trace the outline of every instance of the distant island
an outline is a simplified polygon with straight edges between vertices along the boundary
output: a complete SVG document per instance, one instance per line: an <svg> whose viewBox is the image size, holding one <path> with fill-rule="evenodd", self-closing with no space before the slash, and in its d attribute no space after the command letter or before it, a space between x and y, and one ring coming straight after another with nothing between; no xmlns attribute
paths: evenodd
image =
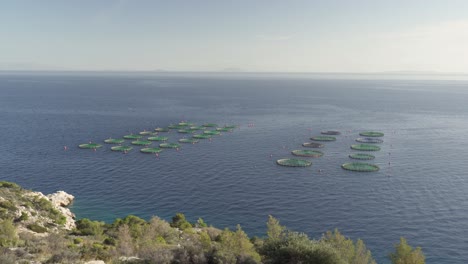
<svg viewBox="0 0 468 264"><path fill-rule="evenodd" d="M311 239L306 234L293 231L281 225L275 217L269 216L266 223L266 237L248 237L239 224L235 230L221 229L208 225L202 218L191 224L182 213L177 213L170 223L155 216L147 221L136 216L130 215L122 219L116 219L112 224L86 219L75 221L73 213L67 207L75 197L62 191L48 195L24 189L14 183L2 181L0 187L0 264L27 263L86 263L90 264L109 263L276 263L292 263L344 264L348 263L371 264L376 262L362 240L353 241L341 234L338 230L328 231L319 239ZM421 248L412 248L402 237L388 257L393 264L422 264L426 261Z"/></svg>

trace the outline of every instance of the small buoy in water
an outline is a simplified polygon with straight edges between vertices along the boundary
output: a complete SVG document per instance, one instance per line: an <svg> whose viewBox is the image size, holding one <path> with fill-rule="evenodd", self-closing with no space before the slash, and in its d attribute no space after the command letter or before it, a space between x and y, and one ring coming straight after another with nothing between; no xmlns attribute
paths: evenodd
<svg viewBox="0 0 468 264"><path fill-rule="evenodd" d="M64 149L65 151L69 149L68 148L67 146L64 146Z"/></svg>

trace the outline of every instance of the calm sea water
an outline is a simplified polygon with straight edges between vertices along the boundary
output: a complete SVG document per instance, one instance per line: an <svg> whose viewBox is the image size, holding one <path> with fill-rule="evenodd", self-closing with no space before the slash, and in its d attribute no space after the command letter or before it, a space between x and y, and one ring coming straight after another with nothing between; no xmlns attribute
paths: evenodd
<svg viewBox="0 0 468 264"><path fill-rule="evenodd" d="M207 76L175 74L146 75L90 74L34 75L0 74L0 126L3 136L0 146L0 178L46 193L64 190L77 196L73 208L79 219L85 217L107 221L130 214L146 218L156 215L169 220L176 212L183 212L193 222L200 216L207 222L221 228L240 224L251 235L263 235L268 214L275 215L285 226L317 238L326 231L336 228L353 239L362 238L380 263L388 263L386 256L401 235L406 237L411 245L421 246L427 257L427 263L467 263L468 259L468 104L468 82L461 80L402 80L310 78L302 76L211 75ZM166 150L157 157L140 153L137 148L127 154L111 152L109 146L93 151L78 149L77 144L106 139L170 124L181 120L199 123L210 122L241 125L235 131L195 145L184 145L180 151ZM342 170L339 165L349 161L350 148L359 132L366 130L377 130L385 133L384 141L373 162L382 168L377 173L354 173ZM313 166L306 168L289 168L276 166L275 159L291 157L290 152L322 131L332 129L343 131L336 142L326 143L323 158L313 159ZM183 135L171 131L170 142L175 141Z"/></svg>

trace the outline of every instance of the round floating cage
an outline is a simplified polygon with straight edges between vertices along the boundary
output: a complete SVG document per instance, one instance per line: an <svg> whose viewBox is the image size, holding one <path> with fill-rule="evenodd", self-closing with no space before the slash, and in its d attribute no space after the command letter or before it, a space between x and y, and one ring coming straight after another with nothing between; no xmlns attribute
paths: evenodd
<svg viewBox="0 0 468 264"><path fill-rule="evenodd" d="M197 130L187 129L180 129L179 128L178 133L193 133Z"/></svg>
<svg viewBox="0 0 468 264"><path fill-rule="evenodd" d="M278 161L277 159L277 164L282 166L295 167L304 167L311 166L312 164L312 162L306 160L298 159L279 159Z"/></svg>
<svg viewBox="0 0 468 264"><path fill-rule="evenodd" d="M113 151L118 151L125 152L129 151L133 149L133 147L129 146L115 146L110 149Z"/></svg>
<svg viewBox="0 0 468 264"><path fill-rule="evenodd" d="M204 126L202 127L217 127L218 125L214 123L207 123L202 125Z"/></svg>
<svg viewBox="0 0 468 264"><path fill-rule="evenodd" d="M364 137L366 138L358 138L357 137L356 142L365 143L372 143L370 144L379 143L383 143L383 140L378 138L368 138Z"/></svg>
<svg viewBox="0 0 468 264"><path fill-rule="evenodd" d="M190 126L194 126L194 123L186 122L181 122L177 125L181 126L185 126L183 127Z"/></svg>
<svg viewBox="0 0 468 264"><path fill-rule="evenodd" d="M168 140L168 137L164 136L157 136L153 137L148 137L148 140L151 141L164 141Z"/></svg>
<svg viewBox="0 0 468 264"><path fill-rule="evenodd" d="M150 131L141 131L143 132L139 132L139 134L144 136L151 135L154 133Z"/></svg>
<svg viewBox="0 0 468 264"><path fill-rule="evenodd" d="M154 130L157 132L168 132L171 131L167 128L161 128L159 127Z"/></svg>
<svg viewBox="0 0 468 264"><path fill-rule="evenodd" d="M140 151L140 152L145 153L151 154L156 153L158 153L162 151L162 149L158 148L142 148Z"/></svg>
<svg viewBox="0 0 468 264"><path fill-rule="evenodd" d="M360 153L356 153L354 154L350 154L349 157L353 159L362 160L372 160L376 157L370 154Z"/></svg>
<svg viewBox="0 0 468 264"><path fill-rule="evenodd" d="M351 149L355 150L364 151L379 151L380 149L380 147L374 145L364 144L354 144L356 145L351 145Z"/></svg>
<svg viewBox="0 0 468 264"><path fill-rule="evenodd" d="M323 148L324 146L324 145L319 143L313 142L306 142L308 143L303 143L302 146L312 148Z"/></svg>
<svg viewBox="0 0 468 264"><path fill-rule="evenodd" d="M238 127L235 125L225 125L224 128L230 129L234 129Z"/></svg>
<svg viewBox="0 0 468 264"><path fill-rule="evenodd" d="M203 130L206 128L202 126L191 126L190 129L193 130Z"/></svg>
<svg viewBox="0 0 468 264"><path fill-rule="evenodd" d="M178 142L183 143L190 143L194 144L199 142L199 140L195 139L181 138L183 139L179 139Z"/></svg>
<svg viewBox="0 0 468 264"><path fill-rule="evenodd" d="M342 134L338 131L330 130L326 131L321 131L321 134L326 135L338 135Z"/></svg>
<svg viewBox="0 0 468 264"><path fill-rule="evenodd" d="M377 165L366 163L357 162L354 162L350 163L346 163L342 165L342 168L346 170L361 172L374 172L379 170L380 169Z"/></svg>
<svg viewBox="0 0 468 264"><path fill-rule="evenodd" d="M203 132L203 134L208 135L220 135L220 131L208 130L207 130Z"/></svg>
<svg viewBox="0 0 468 264"><path fill-rule="evenodd" d="M132 141L131 144L136 145L142 146L146 146L152 144L152 142L147 140L138 140L136 141Z"/></svg>
<svg viewBox="0 0 468 264"><path fill-rule="evenodd" d="M130 135L126 135L122 137L125 139L139 139L143 137L141 135L131 134Z"/></svg>
<svg viewBox="0 0 468 264"><path fill-rule="evenodd" d="M180 148L181 146L180 144L174 143L163 143L158 146L161 148Z"/></svg>
<svg viewBox="0 0 468 264"><path fill-rule="evenodd" d="M95 143L88 143L84 144L80 144L78 147L82 149L96 149L102 147L102 145Z"/></svg>
<svg viewBox="0 0 468 264"><path fill-rule="evenodd" d="M308 157L317 158L323 156L323 152L315 150L293 150L292 153L293 155L298 156Z"/></svg>
<svg viewBox="0 0 468 264"><path fill-rule="evenodd" d="M231 128L223 127L221 128L216 128L216 131L225 132L230 132L233 130Z"/></svg>
<svg viewBox="0 0 468 264"><path fill-rule="evenodd" d="M211 135L205 134L197 134L192 136L194 137L192 138L199 139L210 139L211 137Z"/></svg>
<svg viewBox="0 0 468 264"><path fill-rule="evenodd" d="M108 144L120 144L126 141L123 139L116 139L110 138L103 141Z"/></svg>
<svg viewBox="0 0 468 264"><path fill-rule="evenodd" d="M311 140L318 141L336 141L336 137L330 136L314 136L316 137L312 137Z"/></svg>
<svg viewBox="0 0 468 264"><path fill-rule="evenodd" d="M371 131L365 131L367 132L363 132L359 133L360 136L369 137L383 137L384 135L385 134L381 132Z"/></svg>
<svg viewBox="0 0 468 264"><path fill-rule="evenodd" d="M171 124L167 127L170 129L181 129L186 127L184 126L183 126L176 124Z"/></svg>

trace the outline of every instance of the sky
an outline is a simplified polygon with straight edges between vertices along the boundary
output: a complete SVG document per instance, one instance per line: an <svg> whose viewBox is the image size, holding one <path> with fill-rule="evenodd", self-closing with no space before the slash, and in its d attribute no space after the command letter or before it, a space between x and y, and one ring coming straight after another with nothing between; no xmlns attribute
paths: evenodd
<svg viewBox="0 0 468 264"><path fill-rule="evenodd" d="M263 72L340 72L363 73L404 71L408 72L468 73L468 0L298 0L166 0L92 0L70 1L46 0L0 0L0 70L157 71L220 71Z"/></svg>

